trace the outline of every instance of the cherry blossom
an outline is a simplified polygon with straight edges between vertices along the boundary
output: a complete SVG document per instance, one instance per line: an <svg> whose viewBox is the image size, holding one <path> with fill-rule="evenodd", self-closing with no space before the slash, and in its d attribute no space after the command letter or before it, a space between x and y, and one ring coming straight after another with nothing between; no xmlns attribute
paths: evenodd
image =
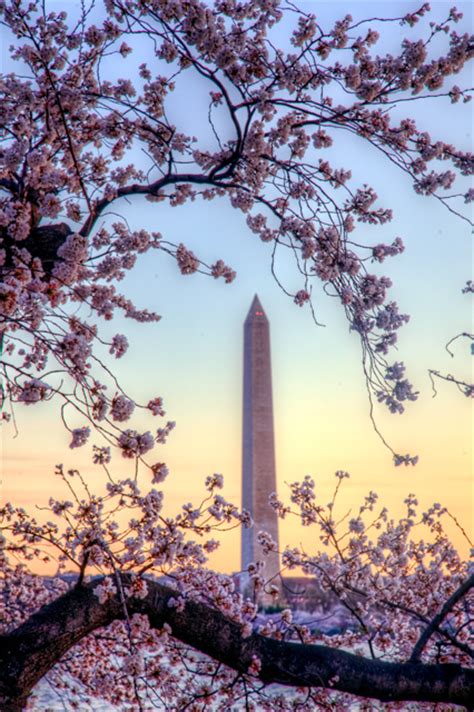
<svg viewBox="0 0 474 712"><path fill-rule="evenodd" d="M284 505L286 515L301 518L319 531L321 546L318 552L289 547L282 551L283 565L290 570L298 568L317 578L323 595L330 601L331 615L341 621L339 633L328 635L324 625L329 613L323 609L313 611L309 625L288 608L266 617L236 589L234 579L206 568L207 551L218 545L210 533L223 527L222 508L228 509L230 528L243 519L238 511L213 491L223 483L213 475L207 479L210 496L196 509L186 505L175 517L162 518L162 493L152 490L143 495L133 480L111 480L102 494L91 494L81 473L57 471L75 501L49 499L50 522L40 524L23 510L6 505L0 509L0 524L3 540L0 583L4 640L44 604L75 599L76 613L83 605L83 596L96 616L111 614L108 625L91 632L88 626L71 650L47 674L50 683L80 707L88 697L100 698L118 706L137 705L152 709L157 684L163 698L176 705L196 705L204 693L223 709L246 701L264 709L317 709L330 705L346 708L354 702L344 670L331 674L323 686L318 676L310 690L280 693L278 686L265 689L268 660L266 647L253 648L257 641L292 642L288 651L335 650L354 650L344 664L369 656L372 665L385 660L417 662L417 677L423 676L426 665L448 663L460 671L472 661L469 627L474 579L448 539L442 523L450 513L437 502L421 513L416 496L409 493L404 502L405 516L396 523L371 490L349 520L337 512L339 487L349 474L337 471L335 493L329 505L320 504L315 480L309 477L290 485L290 505ZM229 625L249 651L243 670L224 666L187 646L185 639L198 609L210 625L214 615L218 625ZM57 556L61 571L74 571L66 578L45 578L27 572L28 562ZM249 568L251 578L271 595L279 591L262 577L263 559ZM360 701L368 710L381 708L369 699L378 693L371 687ZM116 520L125 513L130 518L126 534ZM417 709L433 709L432 702L419 698ZM387 709L407 708L404 701L387 704ZM24 563L11 565L10 556L22 557ZM172 585L157 583L158 574ZM193 644L206 650L205 640Z"/></svg>
<svg viewBox="0 0 474 712"><path fill-rule="evenodd" d="M311 302L312 281L322 280L325 289L338 298L353 330L361 341L365 376L370 394L395 413L417 390L387 382L385 359L397 343L397 332L408 319L389 295L391 280L369 272L369 261L380 263L404 250L403 238L369 244L357 231L358 224L387 224L392 218L391 208L379 204L376 187L359 183L347 167L332 164L323 154L343 129L368 142L412 179L414 191L438 200L459 214L472 192L465 179L472 175L473 156L431 136L410 117L396 117L386 110L401 101L447 96L456 104L470 100L470 92L452 81L472 55L472 40L454 29L462 15L454 8L443 22L427 26L425 40L410 37L410 28L426 23L427 5L390 20L406 29L397 55L377 52L383 23L378 18L356 23L349 14L325 32L315 16L295 10L291 22L277 2L203 5L196 0L170 14L167 4L159 2L148 10L136 1L103 0L109 17L94 25L84 5L84 21L74 26L65 12L50 13L37 2L0 6L1 18L12 37L11 56L19 70L1 77L0 91L2 98L0 205L2 279L0 287L3 320L5 398L26 403L16 377L22 373L46 382L50 361L79 383L85 400L79 403L59 379L48 392L79 411L113 442L121 436L117 425L132 415L131 407L114 419L111 396L104 389L100 406L90 396L103 364L95 348L102 338L96 323L67 324L63 309L70 303L109 321L118 310L141 323L158 320L160 316L133 304L115 288L140 255L155 249L171 256L184 276L202 272L231 283L236 272L220 258L208 265L181 241L176 245L160 233L129 229L125 220L103 218L119 199L142 194L155 204L165 200L174 207L200 199L227 198L233 207L245 213L251 231L281 251L290 246L304 281L291 295L299 307ZM200 137L189 136L166 119L170 93L178 91L181 79L195 74L208 84L209 121L216 143L200 146ZM135 63L136 39L149 44L158 58L156 69L141 61L134 78L106 79L100 72L102 58L114 56L119 64ZM291 49L277 50L273 40L274 25L286 17ZM126 354L127 337L117 334L109 344L110 353L119 358ZM151 163L145 169L134 166L133 151L139 145ZM345 86L345 104L339 104L339 85ZM231 133L220 133L226 115ZM444 54L435 49L443 40Z"/></svg>
<svg viewBox="0 0 474 712"><path fill-rule="evenodd" d="M271 617L258 611L258 599L277 601L281 588L265 578L264 553L243 573L256 597L247 598L232 577L210 570L207 559L228 529L252 525L250 515L225 499L222 474L208 475L201 504L185 503L174 516L165 514L162 484L170 474L166 463L145 460L154 447L165 443L176 423L155 421L165 416L163 397L150 393L143 404L124 391L109 362L127 355L129 339L105 328L119 313L144 325L161 320L158 313L135 305L118 287L143 255L164 254L177 265L177 277L202 273L230 284L238 275L216 254L208 263L180 237L128 226L123 203L144 195L158 216L163 201L174 209L194 201L223 200L242 213L252 235L271 246L273 276L297 306L317 310L312 298L319 286L338 303L362 349L362 364L372 410L377 402L397 414L418 397L402 360L393 360L399 331L409 320L394 301L392 279L382 272L404 251L404 237L375 238L378 225L388 230L394 215L361 173L328 155L343 131L396 167L418 194L473 222L465 207L472 201L473 155L429 134L409 113L414 102L432 100L449 112L461 111L472 95L459 76L474 54L472 37L455 29L462 13L452 7L444 21L431 22L427 2L396 17L356 21L349 14L325 29L313 13L272 0L217 1L107 0L81 3L79 10L53 12L45 0L0 2L0 23L7 33L12 71L0 76L0 337L3 419L7 424L16 407L58 399L72 449L85 445L94 433L93 464L102 471L104 486L93 492L86 477L75 469L56 468L65 496L51 499L36 517L8 503L0 507L0 617L1 627L0 704L10 709L35 708L34 685L44 676L71 708L81 709L88 698L101 698L123 709L349 709L355 702L364 709L449 708L469 702L473 574L446 536L444 522L449 517L467 537L459 522L438 502L422 513L413 493L405 499L406 514L396 522L372 490L351 514L338 511L338 492L349 474L338 470L332 502L322 505L313 476L290 484L288 497L271 494L270 504L281 517L292 518L315 532L315 551L286 547L281 553L284 572L301 571L316 579L338 621L337 634L329 635L322 607L312 624L286 609ZM169 107L190 80L201 86L208 132L190 136ZM275 254L294 260L300 280L289 287L276 268ZM474 385L431 368L430 377L454 383L465 396L474 396ZM116 449L132 467L128 477L117 479L110 462ZM393 29L400 45L389 53L381 48L382 33ZM31 571L55 560L56 576L42 577ZM393 452L395 465L415 465L417 456ZM276 546L267 533L260 532L263 553ZM119 68L116 79L102 70L111 60ZM450 340L459 344L474 340L466 331Z"/></svg>

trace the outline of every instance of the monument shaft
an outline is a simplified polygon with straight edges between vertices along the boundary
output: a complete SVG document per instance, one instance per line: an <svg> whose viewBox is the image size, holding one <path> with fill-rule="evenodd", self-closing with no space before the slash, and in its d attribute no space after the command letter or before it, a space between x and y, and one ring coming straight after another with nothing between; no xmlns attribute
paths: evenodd
<svg viewBox="0 0 474 712"><path fill-rule="evenodd" d="M242 491L242 506L250 512L255 525L250 529L242 529L242 570L246 570L249 564L258 560L265 560L264 576L267 581L273 579L272 583L278 585L279 581L277 577L280 569L278 552L271 552L264 558L257 536L259 531L267 531L278 545L278 516L268 503L269 494L276 491L276 479L273 410L269 322L256 295L244 324L243 422Z"/></svg>

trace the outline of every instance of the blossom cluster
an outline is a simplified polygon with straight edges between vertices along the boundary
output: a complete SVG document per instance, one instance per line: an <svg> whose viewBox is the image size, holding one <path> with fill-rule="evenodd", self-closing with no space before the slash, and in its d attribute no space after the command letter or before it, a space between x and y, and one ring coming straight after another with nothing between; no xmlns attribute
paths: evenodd
<svg viewBox="0 0 474 712"><path fill-rule="evenodd" d="M385 377L385 356L396 345L398 329L408 320L388 298L389 279L367 273L366 261L380 263L404 251L401 237L388 244L353 237L358 224L386 224L393 218L390 208L379 204L376 188L363 182L365 177L323 155L343 130L356 135L411 178L416 193L433 196L456 212L472 198L472 187L463 188L473 169L473 156L429 135L413 118L385 110L399 100L412 102L438 93L454 102L470 100L470 92L452 82L472 56L472 39L453 28L462 18L454 8L440 24L426 24L427 6L391 20L405 28L398 52L380 52L377 17L369 25L346 15L325 32L312 13L287 12L277 0L250 1L242 6L223 0L207 7L197 0L173 5L157 0L149 8L138 0L103 0L106 18L95 25L84 7L82 21L72 25L66 12L45 13L39 0L0 5L0 17L12 36L10 55L22 70L0 77L2 121L0 129L0 318L4 343L2 367L6 399L31 404L45 399L46 390L32 386L34 379L51 385L47 397L58 396L107 430L109 441L121 437L116 427L133 414L127 394L92 396L101 386L91 374L105 366L98 355L100 319L111 320L117 312L143 323L159 320L157 313L135 307L116 287L150 250L170 253L184 276L200 271L230 283L236 274L223 258L206 265L185 242L170 243L158 232L130 229L125 219L116 217L120 199L143 195L154 205L166 201L174 208L199 199L226 199L246 216L247 225L262 240L295 257L304 282L289 292L299 307L311 302L312 280L321 280L327 292L338 296L350 324L361 340L368 389L395 413L412 392L397 385L397 395ZM180 91L197 71L209 102L204 119L209 122L210 134L191 136L168 119L171 94ZM100 69L103 58L113 55L128 77L103 78ZM155 54L155 65L139 62L133 74L137 38ZM279 48L273 43L273 26L282 20L288 29L289 48ZM116 334L108 344L109 353L120 359L129 347L125 336ZM68 320L68 303L94 318ZM410 37L411 27L426 25L426 38ZM146 161L138 168L132 152L139 147ZM63 372L51 384L47 377L49 362L54 373ZM68 378L80 388L67 391Z"/></svg>
<svg viewBox="0 0 474 712"><path fill-rule="evenodd" d="M103 495L89 495L86 483L76 470L65 474L61 468L57 472L72 489L75 501L50 499L48 513L55 520L41 524L23 510L6 505L0 509L0 532L7 537L2 542L0 590L2 632L13 630L34 611L97 573L106 574L97 583L91 578L92 591L100 606L112 600L130 601L148 599L151 581L163 574L175 593L167 599L167 607L179 615L190 601L211 606L239 625L243 641L255 634L277 640L324 645L398 662L407 661L427 624L470 575L447 536L442 523L449 512L437 502L421 513L416 495L409 494L404 501L405 514L397 523L372 490L348 518L337 513L339 488L349 474L337 471L335 493L328 505L320 505L315 481L309 477L291 485L291 505L278 505L284 515L300 518L319 532L321 545L311 552L295 547L284 550L282 565L289 571L298 569L316 580L321 594L309 619L302 620L299 613L286 608L269 616L258 611L255 603L241 596L232 578L205 568L207 554L217 543L208 537L222 520L213 516L207 500L198 508L186 504L178 516L163 518L163 494L152 489L143 494L132 480L112 480ZM329 688L281 693L275 688L266 689L260 680L261 660L257 655L251 658L244 676L177 641L169 624L157 629L146 615L133 614L83 638L47 676L79 708L92 695L119 706L140 704L147 710L158 688L161 697L178 706L191 705L204 696L224 709L248 701L265 710L313 709L325 704L347 709L355 699L338 689L336 677ZM423 662L467 664L469 660L469 618L472 614L472 599L458 597L421 651ZM76 576L44 578L27 572L27 562L53 556L59 553L60 571L75 569ZM207 479L211 502L222 483L218 474ZM263 560L251 566L248 574L256 581L261 577ZM338 621L338 631L327 634L327 619ZM380 709L378 703L360 699L368 710ZM125 513L131 518L125 530L117 523ZM25 563L10 565L10 553ZM430 704L417 703L417 709L431 709ZM270 544L267 534L261 533L261 540ZM205 536L205 544L193 540ZM121 574L129 572L125 585Z"/></svg>
<svg viewBox="0 0 474 712"><path fill-rule="evenodd" d="M256 603L244 598L232 578L206 567L225 530L252 525L251 517L222 496L222 475L209 475L202 504L186 503L174 517L167 512L161 485L169 473L165 462L155 462L146 469L151 485L139 483L139 465L156 444L164 444L175 425L171 420L154 430L131 422L139 409L149 418L166 416L162 397L154 394L142 405L123 391L108 362L125 356L130 342L123 333L105 338L102 323L119 314L144 324L158 322L161 316L130 301L117 287L146 255L168 253L184 276L199 272L231 283L237 275L224 259L213 257L208 266L190 246L142 228L134 231L116 212L142 195L156 212L165 200L173 209L200 200L226 201L244 214L247 226L270 250L274 274L298 306L310 306L314 283L338 300L350 326L360 340L368 392L396 414L417 397L401 362L387 358L408 318L390 297L391 279L378 271L404 251L403 239L372 240L366 226L390 225L392 213L356 166L348 167L327 152L344 131L400 170L420 196L437 200L459 215L472 200L473 155L434 137L401 108L430 97L459 109L472 93L453 82L474 54L472 37L453 28L462 18L454 7L444 22L427 24L428 4L388 21L388 27L403 27L399 48L384 52L378 40L383 18L357 22L349 14L324 30L315 16L273 0L215 0L214 4L193 0L103 0L102 13L91 13L94 3L81 3L79 22L37 0L0 3L0 22L11 34L10 56L19 70L0 76L0 321L2 401L32 405L59 396L73 449L88 443L94 427L106 442L93 447L93 460L107 479L104 493L93 493L80 472L57 470L68 489L68 499L50 498L45 521L9 504L0 507L0 624L7 633L67 589L66 570L79 588L97 574L105 577L92 586L98 606L120 600L124 619L81 640L50 674L51 685L71 695L71 707L83 708L84 691L124 708L216 709L302 710L352 707L353 699L337 689L337 675L330 678L332 689L295 691L291 697L266 688L260 679L261 661L257 655L237 674L176 641L169 626L156 630L145 616L128 616L127 601L147 599L151 577L165 576L175 590L167 608L179 615L190 601L199 601L233 620L245 641L255 633L280 640L329 645L399 662L409 659L424 629L470 574L442 528L448 512L437 503L420 514L415 496L407 496L405 517L395 522L371 491L357 510L339 514L337 494L348 473L339 470L333 500L322 505L312 477L291 484L289 505L273 494L269 503L281 517L296 516L302 525L315 528L318 547L310 553L297 546L283 551L283 567L310 575L335 604L344 624L330 637L319 624L328 612L317 609L314 624L301 624L287 609L271 620L257 621ZM472 599L466 596L454 602L419 654L424 662L467 663ZM185 91L198 75L207 129L190 136L173 109L173 94ZM295 260L300 281L287 290L279 276L277 253ZM124 479L115 479L110 470L112 446L117 446L133 473ZM55 556L60 575L45 579L28 572L30 564L46 564ZM256 592L266 586L264 561L258 560L246 572ZM111 59L124 69L107 78L102 70ZM394 453L395 464L414 464L416 457ZM276 547L266 532L259 533L264 552ZM288 47L274 42L282 26L288 34ZM473 387L446 376L472 396ZM133 72L136 44L141 54ZM141 62L149 50L153 63Z"/></svg>

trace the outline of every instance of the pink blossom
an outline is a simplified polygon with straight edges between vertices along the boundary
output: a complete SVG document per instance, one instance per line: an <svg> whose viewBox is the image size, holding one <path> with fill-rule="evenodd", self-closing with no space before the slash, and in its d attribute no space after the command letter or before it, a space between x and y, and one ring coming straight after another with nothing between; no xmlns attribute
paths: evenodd
<svg viewBox="0 0 474 712"><path fill-rule="evenodd" d="M206 489L210 491L216 488L222 489L224 482L224 477L220 474L214 474L206 478L205 485Z"/></svg>
<svg viewBox="0 0 474 712"><path fill-rule="evenodd" d="M128 420L131 416L134 410L135 406L134 402L121 395L117 395L112 399L110 411L112 418L116 421L122 422Z"/></svg>
<svg viewBox="0 0 474 712"><path fill-rule="evenodd" d="M69 446L71 449L81 447L86 443L90 436L91 431L89 427L83 427L77 428L72 430L72 438L71 442Z"/></svg>
<svg viewBox="0 0 474 712"><path fill-rule="evenodd" d="M226 283L230 283L234 280L236 276L236 272L226 265L222 260L218 260L211 268L211 273L214 278L223 277Z"/></svg>
<svg viewBox="0 0 474 712"><path fill-rule="evenodd" d="M261 670L261 660L256 655L252 655L252 660L247 672L248 672L249 675L258 677L259 674Z"/></svg>
<svg viewBox="0 0 474 712"><path fill-rule="evenodd" d="M305 302L309 301L310 297L310 294L305 290L301 290L299 291L298 291L294 298L294 302L299 306L303 306Z"/></svg>
<svg viewBox="0 0 474 712"><path fill-rule="evenodd" d="M156 463L150 467L153 474L153 478L152 480L153 484L157 484L163 482L166 478L169 473L167 466L163 463Z"/></svg>
<svg viewBox="0 0 474 712"><path fill-rule="evenodd" d="M144 454L153 448L154 442L153 438L150 432L146 432L141 434L134 430L128 429L121 433L118 439L118 444L122 451L122 456L128 458L138 457Z"/></svg>
<svg viewBox="0 0 474 712"><path fill-rule="evenodd" d="M110 353L115 355L119 359L128 349L128 341L126 337L118 334L113 337L110 349Z"/></svg>
<svg viewBox="0 0 474 712"><path fill-rule="evenodd" d="M110 447L99 447L94 445L93 448L94 452L93 459L94 464L100 464L104 465L110 463L111 459L111 454Z"/></svg>
<svg viewBox="0 0 474 712"><path fill-rule="evenodd" d="M47 399L51 392L51 388L47 383L35 378L24 383L21 390L18 400L26 404L32 404Z"/></svg>
<svg viewBox="0 0 474 712"><path fill-rule="evenodd" d="M163 408L163 401L161 397L148 401L147 407L152 413L155 416L164 416L165 412Z"/></svg>
<svg viewBox="0 0 474 712"><path fill-rule="evenodd" d="M115 596L117 592L116 586L113 583L110 577L104 579L101 583L94 588L94 593L98 598L100 603L104 603Z"/></svg>
<svg viewBox="0 0 474 712"><path fill-rule="evenodd" d="M170 433L175 427L176 423L173 421L168 421L165 427L157 429L156 434L156 442L162 444L166 443L168 437Z"/></svg>
<svg viewBox="0 0 474 712"><path fill-rule="evenodd" d="M196 257L191 251L186 249L182 242L178 247L176 253L176 257L179 268L182 274L186 275L191 274L197 271L199 266L199 261Z"/></svg>

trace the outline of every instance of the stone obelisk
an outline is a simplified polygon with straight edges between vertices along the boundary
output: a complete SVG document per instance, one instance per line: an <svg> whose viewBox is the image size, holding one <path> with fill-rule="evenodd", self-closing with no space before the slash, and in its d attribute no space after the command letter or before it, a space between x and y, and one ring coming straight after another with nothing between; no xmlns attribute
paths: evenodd
<svg viewBox="0 0 474 712"><path fill-rule="evenodd" d="M264 557L257 536L260 531L267 531L278 545L278 516L268 503L269 495L276 490L276 479L270 345L270 334L269 321L256 294L244 323L243 414L242 494L242 507L250 512L254 525L249 529L242 528L242 570L245 571L251 562L266 561L263 574L266 581L279 587L280 580L278 576L280 569L278 552L271 552Z"/></svg>

